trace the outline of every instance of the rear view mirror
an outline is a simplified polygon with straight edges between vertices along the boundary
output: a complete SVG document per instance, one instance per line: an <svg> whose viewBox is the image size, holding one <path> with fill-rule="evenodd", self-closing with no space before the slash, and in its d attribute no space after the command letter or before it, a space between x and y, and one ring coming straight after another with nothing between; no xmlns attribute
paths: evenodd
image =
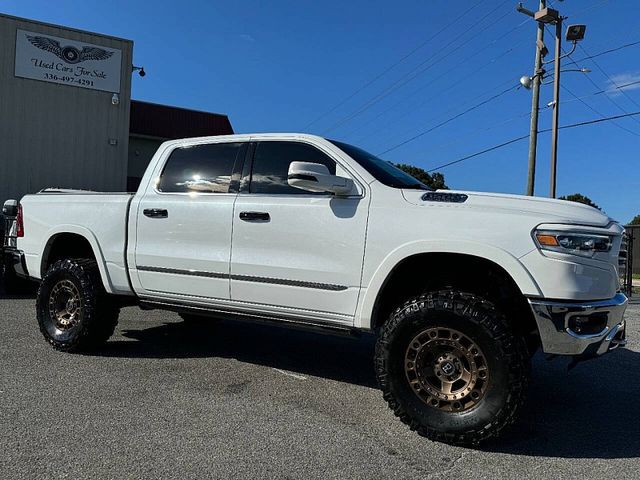
<svg viewBox="0 0 640 480"><path fill-rule="evenodd" d="M355 185L351 179L330 174L328 168L322 164L296 161L291 163L288 172L288 184L293 187L313 192L329 192L338 195L349 195L353 193Z"/></svg>

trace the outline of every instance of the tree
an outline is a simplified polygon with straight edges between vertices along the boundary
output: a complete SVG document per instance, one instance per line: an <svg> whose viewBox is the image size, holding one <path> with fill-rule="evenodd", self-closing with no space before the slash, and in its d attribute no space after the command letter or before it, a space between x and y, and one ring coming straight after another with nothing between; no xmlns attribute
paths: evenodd
<svg viewBox="0 0 640 480"><path fill-rule="evenodd" d="M445 179L443 173L436 173L430 174L422 168L411 165L403 164L393 164L398 168L408 174L430 187L434 189L448 189L448 187L445 183Z"/></svg>
<svg viewBox="0 0 640 480"><path fill-rule="evenodd" d="M559 199L564 200L576 202L588 205L598 209L598 210L602 210L598 205L593 202L590 198L579 193L575 193L573 194L559 197Z"/></svg>
<svg viewBox="0 0 640 480"><path fill-rule="evenodd" d="M629 225L640 225L640 214L638 215L636 215L629 223Z"/></svg>

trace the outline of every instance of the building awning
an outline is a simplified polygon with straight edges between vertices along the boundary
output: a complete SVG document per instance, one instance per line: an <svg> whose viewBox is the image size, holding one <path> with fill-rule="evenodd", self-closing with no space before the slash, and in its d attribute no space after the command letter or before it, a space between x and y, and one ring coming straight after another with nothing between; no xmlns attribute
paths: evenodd
<svg viewBox="0 0 640 480"><path fill-rule="evenodd" d="M134 100L131 100L130 117L130 135L141 135L164 139L171 139L206 136L234 134L233 129L227 116L222 114L204 112Z"/></svg>

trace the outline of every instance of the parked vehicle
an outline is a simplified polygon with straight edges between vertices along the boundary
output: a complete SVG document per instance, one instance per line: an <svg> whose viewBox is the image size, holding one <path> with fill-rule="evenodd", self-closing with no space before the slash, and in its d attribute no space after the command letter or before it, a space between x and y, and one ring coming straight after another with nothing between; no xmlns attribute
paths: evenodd
<svg viewBox="0 0 640 480"><path fill-rule="evenodd" d="M34 283L17 275L13 262L16 257L10 253L16 250L17 237L16 224L15 220L18 212L18 202L15 200L9 200L4 203L0 217L0 289L9 294L22 294L35 292ZM7 255L4 254L7 250Z"/></svg>
<svg viewBox="0 0 640 480"><path fill-rule="evenodd" d="M354 146L314 136L298 134L263 134L189 139L165 142L155 154L135 195L53 190L25 196L19 205L17 249L11 252L20 274L41 280L37 301L37 319L43 336L54 348L65 351L85 350L101 344L113 333L123 304L178 311L186 319L217 317L259 320L352 334L376 333L375 370L380 387L392 411L412 429L431 439L456 444L475 444L501 433L515 419L525 397L532 355L540 346L545 353L583 358L601 355L625 344L624 313L628 299L619 291L617 267L623 228L597 209L577 203L532 197L444 190L434 191L386 162Z"/></svg>

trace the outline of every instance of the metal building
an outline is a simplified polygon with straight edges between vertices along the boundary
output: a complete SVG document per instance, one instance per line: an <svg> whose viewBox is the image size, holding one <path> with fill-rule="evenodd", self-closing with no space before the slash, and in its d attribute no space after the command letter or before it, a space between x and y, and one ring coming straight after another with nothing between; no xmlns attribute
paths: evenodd
<svg viewBox="0 0 640 480"><path fill-rule="evenodd" d="M0 198L16 197L48 186L123 191L126 185L133 41L2 15L0 15L0 138Z"/></svg>
<svg viewBox="0 0 640 480"><path fill-rule="evenodd" d="M140 101L131 100L129 143L129 156L127 186L128 191L135 191L153 155L162 142L167 140L190 137L234 134L233 129L227 116L221 114L204 112Z"/></svg>
<svg viewBox="0 0 640 480"><path fill-rule="evenodd" d="M107 191L134 190L157 147L165 140L184 137L232 134L233 130L227 116L131 100L132 55L133 47L132 41L0 14L0 151L0 203L8 198L18 198L46 187L74 188Z"/></svg>

